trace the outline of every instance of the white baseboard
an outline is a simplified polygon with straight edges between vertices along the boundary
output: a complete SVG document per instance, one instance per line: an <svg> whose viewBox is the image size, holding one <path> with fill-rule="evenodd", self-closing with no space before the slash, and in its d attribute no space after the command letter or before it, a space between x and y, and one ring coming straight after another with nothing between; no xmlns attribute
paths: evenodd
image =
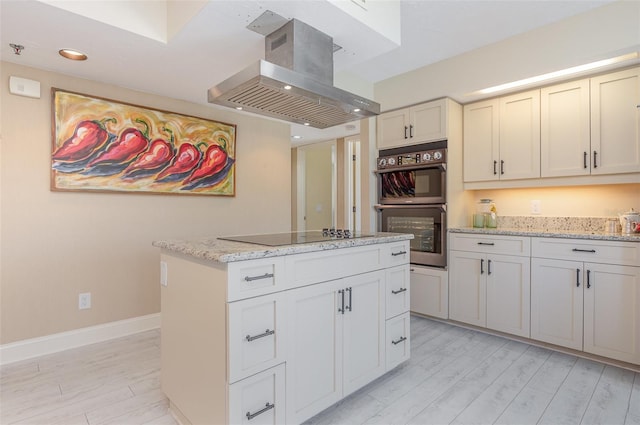
<svg viewBox="0 0 640 425"><path fill-rule="evenodd" d="M160 327L160 313L147 315L79 329L11 343L0 345L0 365L3 365L65 350L104 341L158 328Z"/></svg>

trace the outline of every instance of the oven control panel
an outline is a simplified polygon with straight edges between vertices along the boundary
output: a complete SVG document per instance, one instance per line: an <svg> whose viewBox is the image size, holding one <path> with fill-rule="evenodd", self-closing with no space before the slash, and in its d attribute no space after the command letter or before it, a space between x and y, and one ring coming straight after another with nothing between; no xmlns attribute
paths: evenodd
<svg viewBox="0 0 640 425"><path fill-rule="evenodd" d="M379 157L377 160L377 169L395 168L422 165L440 164L446 162L445 153L444 148L439 150L431 150L411 153L389 156Z"/></svg>

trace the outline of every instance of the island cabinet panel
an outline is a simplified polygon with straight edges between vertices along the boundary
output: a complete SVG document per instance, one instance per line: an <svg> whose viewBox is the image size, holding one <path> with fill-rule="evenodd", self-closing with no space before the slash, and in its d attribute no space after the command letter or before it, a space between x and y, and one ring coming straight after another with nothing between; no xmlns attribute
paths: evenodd
<svg viewBox="0 0 640 425"><path fill-rule="evenodd" d="M281 256L225 262L209 261L164 249L161 256L167 272L167 284L161 287L162 330L162 388L170 401L170 408L188 424L256 423L278 424L303 422L409 358L408 282L409 270L409 240L398 240L358 246L344 246L348 241L336 241L341 247L293 254L283 249ZM387 352L394 357L392 363L387 362ZM393 315L387 315L387 304Z"/></svg>

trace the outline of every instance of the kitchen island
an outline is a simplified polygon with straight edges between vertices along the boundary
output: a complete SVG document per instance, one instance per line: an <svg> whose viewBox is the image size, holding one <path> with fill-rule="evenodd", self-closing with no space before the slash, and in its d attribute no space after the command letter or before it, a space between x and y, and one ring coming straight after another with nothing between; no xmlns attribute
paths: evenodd
<svg viewBox="0 0 640 425"><path fill-rule="evenodd" d="M335 403L408 359L410 346L409 323L409 240L412 234L376 233L348 238L300 241L297 233L291 244L272 246L204 238L196 241L156 241L153 246L161 248L162 388L169 399L171 411L184 424L253 422L278 424L302 422Z"/></svg>

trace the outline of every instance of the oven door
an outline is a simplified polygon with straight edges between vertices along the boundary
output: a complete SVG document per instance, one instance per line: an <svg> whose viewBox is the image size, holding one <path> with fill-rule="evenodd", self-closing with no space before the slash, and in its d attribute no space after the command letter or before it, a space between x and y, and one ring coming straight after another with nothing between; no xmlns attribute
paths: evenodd
<svg viewBox="0 0 640 425"><path fill-rule="evenodd" d="M446 191L445 164L439 164L427 167L422 166L385 169L377 171L378 177L378 199L381 204L444 204Z"/></svg>
<svg viewBox="0 0 640 425"><path fill-rule="evenodd" d="M411 251L410 256L410 263L415 264L438 267L446 267L446 205L376 205L379 215L379 230L383 232L406 233L414 235L414 239L410 240Z"/></svg>

